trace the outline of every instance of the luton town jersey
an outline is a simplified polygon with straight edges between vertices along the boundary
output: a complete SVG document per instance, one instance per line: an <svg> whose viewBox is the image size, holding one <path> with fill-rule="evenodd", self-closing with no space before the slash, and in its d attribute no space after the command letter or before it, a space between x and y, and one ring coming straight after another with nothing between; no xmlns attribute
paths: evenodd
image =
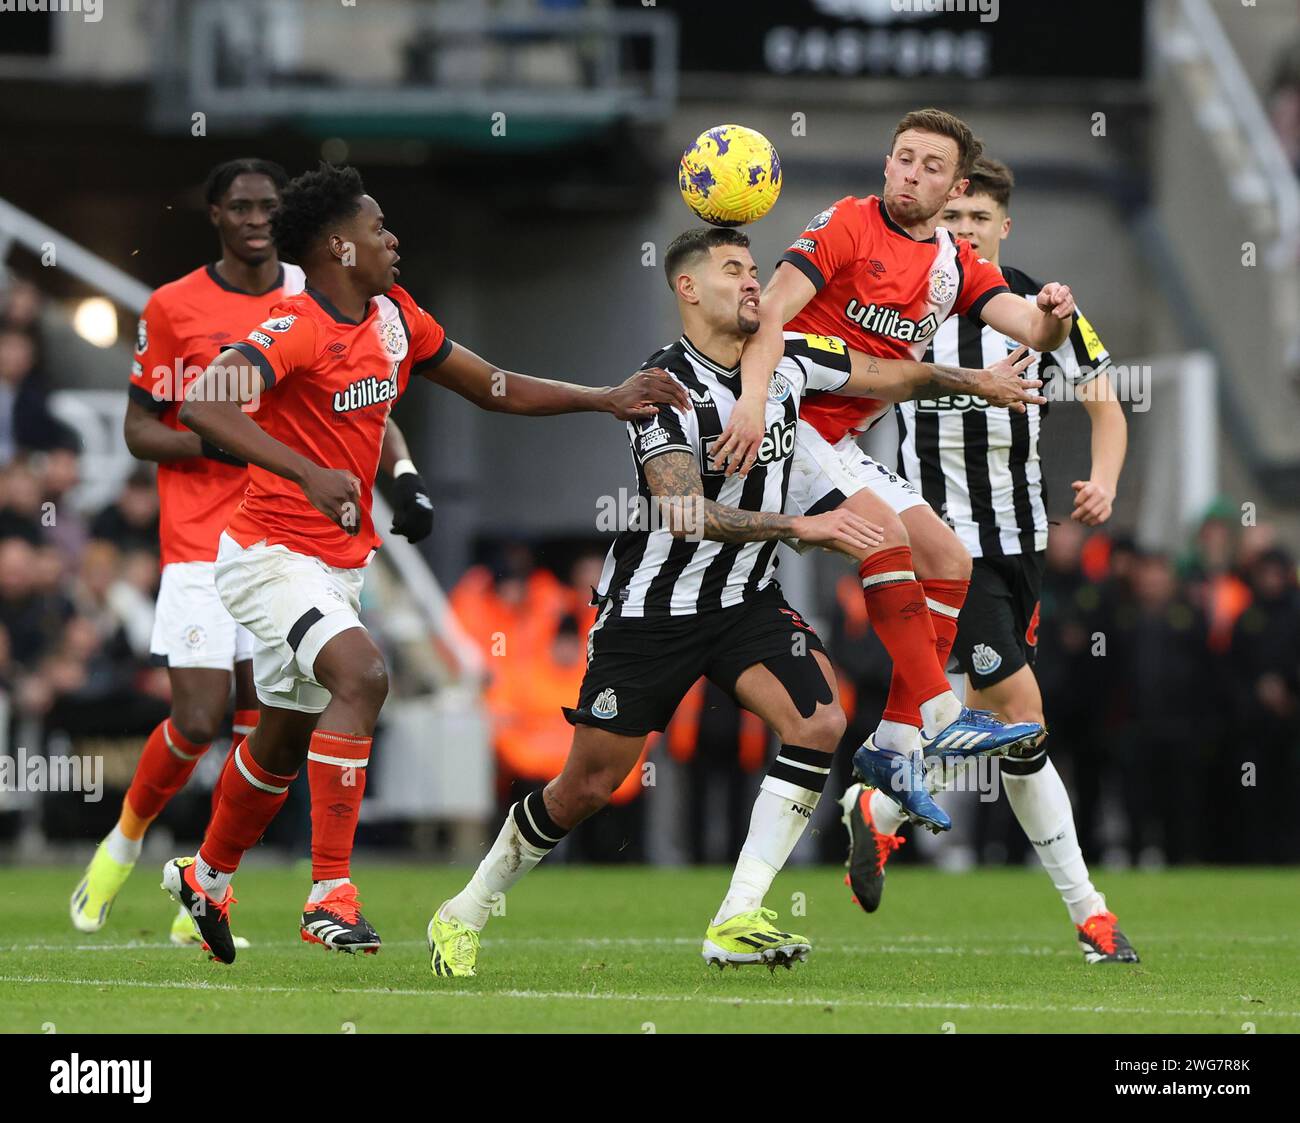
<svg viewBox="0 0 1300 1123"><path fill-rule="evenodd" d="M380 541L371 516L372 495L389 413L407 386L413 366L441 363L453 348L441 326L398 285L385 294L371 298L362 321L348 320L325 297L311 289L279 303L266 321L233 346L261 371L265 385L255 419L266 433L323 467L350 471L361 481L359 532L351 536L313 507L297 484L250 464L248 492L230 520L228 532L243 547L263 540L321 560L335 567L354 568L365 565Z"/></svg>
<svg viewBox="0 0 1300 1123"><path fill-rule="evenodd" d="M273 287L262 293L247 293L228 284L212 265L203 266L153 292L138 323L136 345L129 392L131 399L159 417L169 428L184 430L177 416L187 388L222 350L243 336L252 325L262 321L282 298L301 292L305 279L299 266L283 264ZM160 506L161 564L215 560L219 537L248 485L246 469L204 456L160 463L157 472Z"/></svg>
<svg viewBox="0 0 1300 1123"><path fill-rule="evenodd" d="M804 273L819 291L787 326L788 330L841 338L852 348L880 358L920 360L942 321L954 313L976 317L989 298L1009 290L998 268L975 254L968 242L955 240L941 227L927 240L916 240L890 218L878 196L859 198L849 196L817 215L781 258ZM831 443L865 430L889 409L888 403L869 398L825 394L807 402L802 415Z"/></svg>

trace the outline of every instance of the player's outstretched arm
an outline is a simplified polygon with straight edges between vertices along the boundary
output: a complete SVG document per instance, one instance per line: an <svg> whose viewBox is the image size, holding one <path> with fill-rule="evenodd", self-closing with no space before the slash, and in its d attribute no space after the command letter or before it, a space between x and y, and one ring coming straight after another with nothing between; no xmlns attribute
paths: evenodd
<svg viewBox="0 0 1300 1123"><path fill-rule="evenodd" d="M1051 351L1061 346L1068 337L1076 310L1075 302L1069 286L1058 283L1049 283L1040 290L1033 306L1022 297L1009 292L998 293L987 301L980 313L981 320L996 330L1039 352Z"/></svg>
<svg viewBox="0 0 1300 1123"><path fill-rule="evenodd" d="M1047 400L1035 391L1043 385L1041 379L1023 379L1022 374L1037 358L1022 347L986 369L971 369L905 360L890 360L849 349L852 372L848 381L836 392L851 396L865 396L892 402L960 394L979 396L991 406L1009 408L1022 413L1028 403L1044 404Z"/></svg>
<svg viewBox="0 0 1300 1123"><path fill-rule="evenodd" d="M128 398L127 407L123 425L123 435L127 448L136 459L161 463L193 458L203 454L201 438L191 431L174 429L164 423L159 415L132 398Z"/></svg>
<svg viewBox="0 0 1300 1123"><path fill-rule="evenodd" d="M425 539L432 532L434 515L432 502L427 486L415 467L404 435L390 416L387 420L379 467L394 479L394 518L389 533L405 536L413 543Z"/></svg>
<svg viewBox="0 0 1300 1123"><path fill-rule="evenodd" d="M675 538L691 538L737 543L785 538L797 538L857 557L883 543L883 530L847 510L839 509L816 516L793 516L782 513L748 511L718 504L704 496L700 474L694 455L684 452L666 452L643 463L647 484L660 506L662 522Z"/></svg>
<svg viewBox="0 0 1300 1123"><path fill-rule="evenodd" d="M238 350L229 349L221 353L190 388L179 414L180 422L210 444L232 456L296 483L315 507L351 535L360 530L357 503L361 485L353 473L321 467L264 432L244 411L244 405L253 405L263 391L264 380L260 371Z"/></svg>
<svg viewBox="0 0 1300 1123"><path fill-rule="evenodd" d="M755 463L765 431L765 406L770 379L784 352L784 327L816 294L816 287L799 269L782 262L760 297L759 310L759 330L745 341L741 359L742 392L733 409L727 425L712 447L711 457L714 470L725 470L728 476L737 472L745 476Z"/></svg>
<svg viewBox="0 0 1300 1123"><path fill-rule="evenodd" d="M590 387L502 370L465 348L453 343L451 353L437 365L417 367L414 372L455 392L485 410L533 416L542 416L581 412L607 412L624 421L653 417L663 403L684 411L691 408L689 396L684 388L665 371L651 368L637 372L617 387Z"/></svg>
<svg viewBox="0 0 1300 1123"><path fill-rule="evenodd" d="M1073 481L1074 507L1071 518L1089 526L1101 525L1110 518L1127 447L1127 422L1108 373L1103 371L1079 387L1076 391L1089 416L1091 427L1091 475L1087 481Z"/></svg>

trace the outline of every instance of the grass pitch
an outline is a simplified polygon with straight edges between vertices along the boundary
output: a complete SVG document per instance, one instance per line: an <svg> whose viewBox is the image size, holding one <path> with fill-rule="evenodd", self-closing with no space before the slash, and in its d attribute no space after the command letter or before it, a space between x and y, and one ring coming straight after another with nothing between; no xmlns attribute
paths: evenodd
<svg viewBox="0 0 1300 1123"><path fill-rule="evenodd" d="M1143 959L1139 966L1085 965L1064 911L1041 870L987 870L957 876L903 866L890 874L882 909L869 918L852 905L839 868L796 868L781 875L768 898L786 928L811 937L813 956L793 969L706 969L698 952L704 928L727 883L727 869L542 867L508 895L507 914L489 922L475 979L436 980L429 971L423 936L432 907L461 886L468 871L444 867L361 865L356 874L367 914L386 941L378 957L347 957L299 941L297 921L307 882L302 870L250 867L236 879L235 931L254 941L231 968L166 942L173 908L151 863L143 863L121 894L108 927L92 938L74 932L66 905L80 868L0 870L0 1031L147 1032L609 1031L614 1032L1241 1032L1248 1022L1260 1033L1300 1031L1300 901L1294 870L1224 869L1102 875L1100 883Z"/></svg>

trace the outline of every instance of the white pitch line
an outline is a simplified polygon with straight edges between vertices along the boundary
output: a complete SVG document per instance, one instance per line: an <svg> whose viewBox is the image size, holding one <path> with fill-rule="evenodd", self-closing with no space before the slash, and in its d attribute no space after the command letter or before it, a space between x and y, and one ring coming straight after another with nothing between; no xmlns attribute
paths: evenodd
<svg viewBox="0 0 1300 1123"><path fill-rule="evenodd" d="M910 1002L805 996L780 998L716 995L613 994L590 991L541 991L514 989L489 991L389 988L344 988L329 986L317 988L257 985L243 986L198 982L44 978L32 976L0 976L0 982L21 985L63 985L165 990L193 990L239 994L308 994L363 995L432 998L501 998L554 1001L559 1000L658 1003L689 1003L789 1007L851 1007L902 1010L951 1010L985 1012L1065 1013L1246 1018L1271 1017L1300 1018L1300 1011L1236 1010L1192 1010L1102 1006L1059 1006L1004 1003Z"/></svg>

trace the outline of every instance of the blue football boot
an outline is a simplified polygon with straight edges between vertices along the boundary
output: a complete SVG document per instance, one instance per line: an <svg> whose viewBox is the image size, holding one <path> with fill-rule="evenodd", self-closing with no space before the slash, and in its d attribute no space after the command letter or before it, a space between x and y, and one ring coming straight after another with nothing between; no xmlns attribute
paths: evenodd
<svg viewBox="0 0 1300 1123"><path fill-rule="evenodd" d="M924 755L956 760L982 756L999 756L1032 746L1045 730L1037 722L1025 722L1008 724L998 721L992 712L963 707L957 718L931 739L921 735Z"/></svg>
<svg viewBox="0 0 1300 1123"><path fill-rule="evenodd" d="M913 755L876 747L873 733L855 753L853 759L854 772L867 784L898 804L911 821L918 823L936 833L950 829L952 819L934 802L926 788L924 771Z"/></svg>

